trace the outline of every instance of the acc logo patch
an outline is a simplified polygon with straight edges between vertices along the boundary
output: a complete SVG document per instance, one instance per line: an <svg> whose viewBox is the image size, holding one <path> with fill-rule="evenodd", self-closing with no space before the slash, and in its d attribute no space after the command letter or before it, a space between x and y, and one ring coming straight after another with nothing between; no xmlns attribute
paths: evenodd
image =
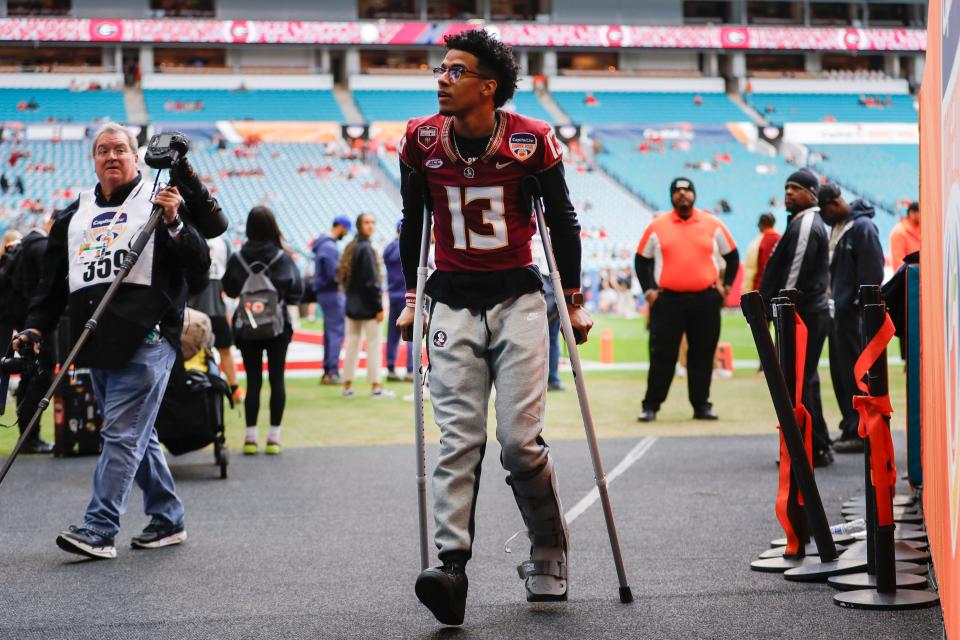
<svg viewBox="0 0 960 640"><path fill-rule="evenodd" d="M436 143L438 139L438 128L435 126L428 125L424 126L418 127L417 132L417 141L420 147L425 150L430 150Z"/></svg>
<svg viewBox="0 0 960 640"><path fill-rule="evenodd" d="M432 340L434 346L441 348L445 346L448 340L448 335L445 331L441 330L437 330L434 334Z"/></svg>
<svg viewBox="0 0 960 640"><path fill-rule="evenodd" d="M425 164L426 168L435 169L440 168L443 164L443 160L439 158L433 158L426 161Z"/></svg>
<svg viewBox="0 0 960 640"><path fill-rule="evenodd" d="M530 157L536 151L537 145L537 138L532 133L515 133L511 135L508 142L509 150L518 160L523 161Z"/></svg>

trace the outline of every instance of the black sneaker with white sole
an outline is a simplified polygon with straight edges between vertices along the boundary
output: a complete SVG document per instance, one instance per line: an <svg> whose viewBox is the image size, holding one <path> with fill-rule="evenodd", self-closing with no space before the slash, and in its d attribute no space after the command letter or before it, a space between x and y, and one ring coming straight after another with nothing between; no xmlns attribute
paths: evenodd
<svg viewBox="0 0 960 640"><path fill-rule="evenodd" d="M183 525L178 526L156 523L150 523L139 535L131 538L131 547L143 549L154 549L179 544L186 540L187 536Z"/></svg>
<svg viewBox="0 0 960 640"><path fill-rule="evenodd" d="M68 530L60 533L56 539L57 546L67 552L95 559L112 559L116 557L116 550L113 537L101 534L91 529L71 525Z"/></svg>

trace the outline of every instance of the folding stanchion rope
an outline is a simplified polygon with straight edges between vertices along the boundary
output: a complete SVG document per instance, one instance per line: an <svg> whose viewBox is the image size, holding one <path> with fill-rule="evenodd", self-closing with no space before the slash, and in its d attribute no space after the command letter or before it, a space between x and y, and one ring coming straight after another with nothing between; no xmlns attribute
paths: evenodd
<svg viewBox="0 0 960 640"><path fill-rule="evenodd" d="M875 573L858 574L845 581L843 576L831 579L831 585L855 583L862 575L867 583L873 582L874 587L846 591L834 596L834 603L842 607L881 610L898 610L924 608L937 605L939 599L936 593L897 587L924 587L927 580L920 576L897 573L894 534L893 497L897 478L892 438L888 422L892 413L887 384L886 347L896 332L876 287L862 287L862 341L866 343L853 368L858 387L866 396L854 396L853 403L860 416L859 435L864 439L868 554L872 554L870 567ZM869 304L873 300L880 304Z"/></svg>

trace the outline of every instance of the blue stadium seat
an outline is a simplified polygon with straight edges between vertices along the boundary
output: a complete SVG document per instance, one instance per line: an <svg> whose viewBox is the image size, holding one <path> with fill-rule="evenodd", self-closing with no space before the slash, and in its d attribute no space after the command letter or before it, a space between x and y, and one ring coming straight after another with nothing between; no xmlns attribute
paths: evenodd
<svg viewBox="0 0 960 640"><path fill-rule="evenodd" d="M353 90L353 96L360 110L368 121L405 121L411 118L437 113L438 109L436 91L408 90ZM533 92L517 92L513 100L504 107L509 110L514 110L520 114L552 122L553 120Z"/></svg>
<svg viewBox="0 0 960 640"><path fill-rule="evenodd" d="M106 90L75 92L64 89L39 89L5 88L0 90L0 121L44 122L51 118L58 120L85 123L104 118L121 122L126 121L127 116L122 92ZM34 100L38 108L31 111L17 110L18 103L25 103Z"/></svg>
<svg viewBox="0 0 960 640"><path fill-rule="evenodd" d="M224 120L295 121L328 121L343 122L344 118L331 90L261 90L239 91L193 89L146 89L144 95L147 111L152 121L177 122L196 122ZM175 105L180 103L186 106L194 105L202 101L202 109L196 110L190 109L176 110Z"/></svg>
<svg viewBox="0 0 960 640"><path fill-rule="evenodd" d="M888 96L892 102L890 106L869 107L860 103L861 96L857 94L749 94L744 97L755 110L772 121L781 124L788 122L820 122L832 118L839 122L916 122L918 117L914 104L914 98L909 95L879 96L870 96L883 102Z"/></svg>
<svg viewBox="0 0 960 640"><path fill-rule="evenodd" d="M664 123L687 122L703 124L720 124L733 121L744 121L749 119L725 94L613 92L558 92L552 92L553 98L574 122L589 124ZM593 104L588 104L588 95L597 101ZM695 103L697 96L702 100L700 104Z"/></svg>

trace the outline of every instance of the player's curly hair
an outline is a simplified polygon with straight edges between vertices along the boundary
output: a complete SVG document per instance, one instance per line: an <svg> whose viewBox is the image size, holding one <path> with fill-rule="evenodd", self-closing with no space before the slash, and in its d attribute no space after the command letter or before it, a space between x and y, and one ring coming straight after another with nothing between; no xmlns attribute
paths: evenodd
<svg viewBox="0 0 960 640"><path fill-rule="evenodd" d="M447 48L466 52L478 57L480 71L497 81L497 87L494 97L495 108L499 108L512 98L516 89L519 70L511 47L502 42L483 29L473 29L456 34L444 36L444 41Z"/></svg>

